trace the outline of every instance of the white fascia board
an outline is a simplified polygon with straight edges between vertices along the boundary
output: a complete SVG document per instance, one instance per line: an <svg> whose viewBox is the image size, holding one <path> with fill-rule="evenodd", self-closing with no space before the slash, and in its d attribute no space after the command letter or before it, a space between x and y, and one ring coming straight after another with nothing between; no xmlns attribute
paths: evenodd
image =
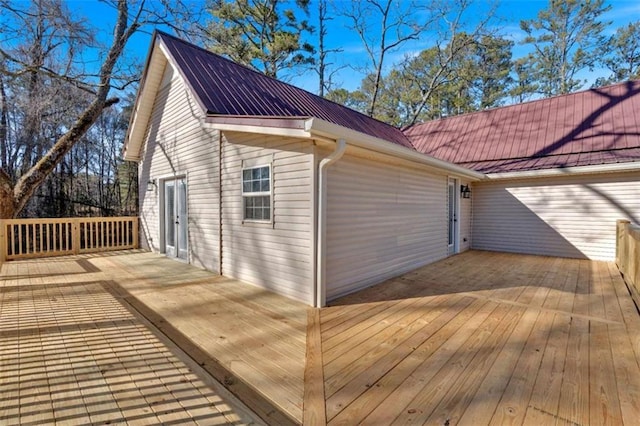
<svg viewBox="0 0 640 426"><path fill-rule="evenodd" d="M257 124L249 123L254 117L224 117L224 120L216 121L215 116L209 116L204 121L204 126L210 129L223 131L249 133L269 135L297 138L311 139L311 134L305 128L305 119L290 120L293 121L298 121L299 125L292 127L284 127L275 125L269 126L269 118L256 118L264 121L264 124Z"/></svg>
<svg viewBox="0 0 640 426"><path fill-rule="evenodd" d="M366 149L423 164L442 170L450 174L466 178L473 181L483 180L487 177L483 174L442 160L437 159L400 145L350 129L344 127L327 121L316 118L307 119L307 128L313 136L319 135L319 136L332 139L345 139L348 144Z"/></svg>
<svg viewBox="0 0 640 426"><path fill-rule="evenodd" d="M143 142L153 107L158 88L163 76L167 60L165 53L160 50L158 41L156 40L150 52L150 56L145 71L143 79L138 90L123 147L123 158L128 161L139 161Z"/></svg>
<svg viewBox="0 0 640 426"><path fill-rule="evenodd" d="M510 180L551 177L572 176L590 174L615 173L618 172L629 172L640 171L640 161L633 162L583 166L537 170L496 173L486 175L489 180Z"/></svg>
<svg viewBox="0 0 640 426"><path fill-rule="evenodd" d="M254 126L228 124L206 123L206 127L216 130L223 131L236 132L251 133L269 135L288 137L309 139L311 136L303 130L272 127Z"/></svg>

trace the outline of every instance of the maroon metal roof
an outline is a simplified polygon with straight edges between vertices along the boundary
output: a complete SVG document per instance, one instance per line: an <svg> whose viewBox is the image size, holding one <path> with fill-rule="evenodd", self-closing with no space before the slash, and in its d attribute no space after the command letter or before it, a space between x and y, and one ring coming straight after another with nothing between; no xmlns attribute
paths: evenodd
<svg viewBox="0 0 640 426"><path fill-rule="evenodd" d="M407 137L398 129L341 105L327 100L301 89L266 76L208 51L164 33L157 32L156 37L160 38L168 50L173 59L180 68L189 85L199 99L208 114L215 114L239 116L302 117L314 117L366 134L413 149Z"/></svg>
<svg viewBox="0 0 640 426"><path fill-rule="evenodd" d="M571 94L437 120L413 126L404 131L418 151L428 155L485 173L493 173L640 161L640 81L633 81Z"/></svg>

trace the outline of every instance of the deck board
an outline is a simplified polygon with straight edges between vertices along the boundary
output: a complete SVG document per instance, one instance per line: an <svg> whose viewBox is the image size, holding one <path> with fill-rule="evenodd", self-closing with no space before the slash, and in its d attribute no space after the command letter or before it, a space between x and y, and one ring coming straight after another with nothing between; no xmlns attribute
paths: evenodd
<svg viewBox="0 0 640 426"><path fill-rule="evenodd" d="M141 310L149 313L151 322L171 337L179 340L201 358L209 372L223 383L267 422L283 424L301 422L303 410L305 354L306 348L307 307L303 304L279 296L265 290L202 270L151 253L142 253L138 255L99 257L92 258L90 262L105 271L118 271L110 276L116 291L121 292L121 296L131 300Z"/></svg>
<svg viewBox="0 0 640 426"><path fill-rule="evenodd" d="M261 423L258 417L245 407L174 344L131 308L122 297L112 292L113 284L107 274L88 260L94 257L84 256L27 260L4 263L0 271L0 416L0 424L196 424ZM123 270L113 270L114 275Z"/></svg>
<svg viewBox="0 0 640 426"><path fill-rule="evenodd" d="M0 419L20 418L24 422L42 423L70 419L86 423L106 422L117 412L119 417L170 424L182 421L185 413L206 423L242 422L242 417L204 386L194 389L189 369L165 350L164 343L145 336L146 328L132 316L122 316L122 302L135 309L269 423L388 424L636 424L640 414L640 316L614 263L476 251L453 256L332 302L330 307L316 310L261 289L150 253L132 251L4 263L0 290L0 327L4 345L0 355L0 366L9 374L0 375L1 401L20 400L20 404L0 404ZM91 358L67 368L68 360L87 358L92 347ZM52 337L58 333L64 335L64 348ZM103 375L102 365L118 366ZM165 401L162 393L177 396ZM114 330L126 330L127 339ZM211 418L212 406L220 415ZM64 303L64 314L55 308Z"/></svg>
<svg viewBox="0 0 640 426"><path fill-rule="evenodd" d="M579 424L635 424L640 416L640 317L615 266L608 262L471 251L424 267L375 287L339 299L321 313L321 328L325 370L326 410L329 424Z"/></svg>
<svg viewBox="0 0 640 426"><path fill-rule="evenodd" d="M451 353L455 352L472 333L472 329L461 329L462 324L469 320L482 309L492 309L488 302L464 297L439 316L425 328L424 334L431 337L426 339L394 368L391 374L387 373L376 383L367 387L362 396L349 404L346 414L340 413L336 414L337 421L349 415L349 411L355 412L352 417L361 417L366 415L366 423L390 424L416 395L420 393L428 384L430 380L448 360Z"/></svg>

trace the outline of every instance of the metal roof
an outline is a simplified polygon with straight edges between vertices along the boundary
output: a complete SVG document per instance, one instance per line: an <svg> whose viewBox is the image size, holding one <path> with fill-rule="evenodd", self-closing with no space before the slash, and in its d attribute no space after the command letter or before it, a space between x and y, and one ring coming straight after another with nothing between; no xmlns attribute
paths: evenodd
<svg viewBox="0 0 640 426"><path fill-rule="evenodd" d="M156 37L178 68L203 108L211 116L220 116L256 118L317 118L336 125L399 145L429 156L483 173L503 173L583 166L636 162L640 160L640 81L628 82L581 92L427 122L402 130L288 84L269 77L165 33L157 32Z"/></svg>
<svg viewBox="0 0 640 426"><path fill-rule="evenodd" d="M372 136L413 149L412 145L402 131L358 112L310 93L304 90L269 77L196 46L164 33L158 32L156 36L160 39L173 59L191 88L208 114L256 117L262 116L277 117L315 117Z"/></svg>
<svg viewBox="0 0 640 426"><path fill-rule="evenodd" d="M419 152L485 173L497 173L640 161L640 81L632 81L581 92L427 122L410 127L404 131Z"/></svg>

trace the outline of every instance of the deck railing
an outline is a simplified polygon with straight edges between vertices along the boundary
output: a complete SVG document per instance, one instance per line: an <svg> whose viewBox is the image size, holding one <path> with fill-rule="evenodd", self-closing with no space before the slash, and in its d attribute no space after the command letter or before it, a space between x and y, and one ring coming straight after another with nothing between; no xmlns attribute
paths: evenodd
<svg viewBox="0 0 640 426"><path fill-rule="evenodd" d="M138 217L100 217L98 218L66 218L44 219L18 219L0 220L0 261L19 259L56 256L94 252L138 248Z"/></svg>
<svg viewBox="0 0 640 426"><path fill-rule="evenodd" d="M640 225L630 223L628 220L617 220L617 227L616 263L626 282L636 302L640 304Z"/></svg>

